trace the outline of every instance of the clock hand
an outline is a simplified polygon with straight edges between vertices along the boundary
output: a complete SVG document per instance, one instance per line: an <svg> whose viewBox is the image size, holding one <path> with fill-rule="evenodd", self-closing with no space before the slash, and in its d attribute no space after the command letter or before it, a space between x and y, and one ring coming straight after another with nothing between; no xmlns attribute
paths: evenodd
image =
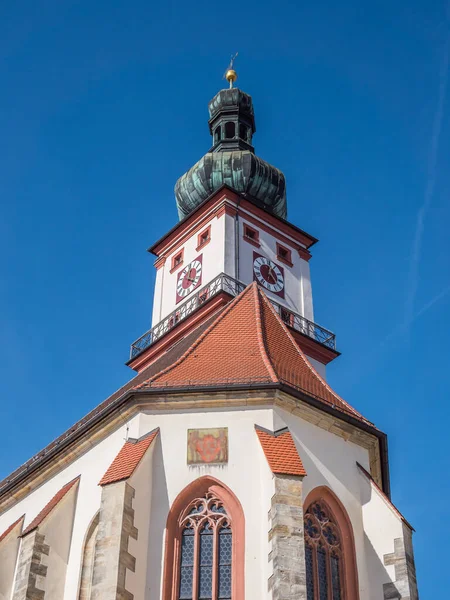
<svg viewBox="0 0 450 600"><path fill-rule="evenodd" d="M273 267L269 266L269 275L273 280L274 284L275 283L277 282L277 278L274 271Z"/></svg>

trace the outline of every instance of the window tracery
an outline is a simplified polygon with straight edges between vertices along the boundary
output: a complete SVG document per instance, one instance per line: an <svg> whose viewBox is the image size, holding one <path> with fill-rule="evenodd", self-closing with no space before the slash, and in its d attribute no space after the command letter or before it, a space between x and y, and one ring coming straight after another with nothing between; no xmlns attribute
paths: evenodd
<svg viewBox="0 0 450 600"><path fill-rule="evenodd" d="M305 512L304 519L305 551L307 600L346 600L345 591L343 587L344 575L344 560L341 533L330 509L324 501L320 500L312 503Z"/></svg>
<svg viewBox="0 0 450 600"><path fill-rule="evenodd" d="M203 497L193 500L179 518L180 542L180 552L178 576L178 600L231 600L232 580L232 526L231 521L223 504L213 493L207 492Z"/></svg>

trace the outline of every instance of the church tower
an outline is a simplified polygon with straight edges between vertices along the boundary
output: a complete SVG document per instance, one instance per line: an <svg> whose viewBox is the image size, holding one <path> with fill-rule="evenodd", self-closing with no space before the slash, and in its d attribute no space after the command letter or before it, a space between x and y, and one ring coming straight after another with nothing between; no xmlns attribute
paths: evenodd
<svg viewBox="0 0 450 600"><path fill-rule="evenodd" d="M128 364L137 374L52 443L0 483L0 600L328 600L418 600L411 526L391 501L386 435L334 391L326 380L326 364L338 357L335 335L315 321L310 271L311 251L317 239L288 220L285 176L254 153L255 115L252 97L234 86L237 76L231 64L226 76L231 86L218 92L208 105L212 145L208 152L175 183L179 222L150 248L157 270L151 328L132 344Z"/></svg>

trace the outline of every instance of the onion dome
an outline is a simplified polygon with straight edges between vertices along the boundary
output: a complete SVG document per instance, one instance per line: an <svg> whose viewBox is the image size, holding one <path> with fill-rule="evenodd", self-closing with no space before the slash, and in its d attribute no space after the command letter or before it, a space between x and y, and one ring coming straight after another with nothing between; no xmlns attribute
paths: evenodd
<svg viewBox="0 0 450 600"><path fill-rule="evenodd" d="M209 103L209 127L213 142L211 149L190 169L176 182L175 191L178 212L180 220L192 213L199 205L225 184L263 208L284 219L287 217L286 188L284 173L255 155L253 144L253 135L256 130L252 97L239 89L231 87L232 83L229 78L230 88L219 91Z"/></svg>

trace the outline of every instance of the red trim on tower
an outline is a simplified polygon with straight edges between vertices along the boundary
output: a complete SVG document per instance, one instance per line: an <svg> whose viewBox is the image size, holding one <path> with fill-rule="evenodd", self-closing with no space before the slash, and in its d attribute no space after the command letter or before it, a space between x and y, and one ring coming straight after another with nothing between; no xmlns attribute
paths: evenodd
<svg viewBox="0 0 450 600"><path fill-rule="evenodd" d="M260 247L259 232L258 230L251 227L251 226L244 222L243 225L243 239L247 242L253 245L258 248Z"/></svg>
<svg viewBox="0 0 450 600"><path fill-rule="evenodd" d="M282 242L291 244L297 243L299 247L308 248L315 244L318 240L297 227L261 208L224 186L202 204L187 217L176 225L172 230L147 250L158 256L174 251L174 245L182 244L202 227L204 227L208 220L212 217L211 212L219 217L224 212L228 214L235 214L236 209L245 218L259 227L269 232ZM291 236L290 242L285 236ZM262 220L256 220L255 216Z"/></svg>
<svg viewBox="0 0 450 600"><path fill-rule="evenodd" d="M208 244L211 240L211 225L207 227L198 234L197 239L197 244L196 251L198 251Z"/></svg>
<svg viewBox="0 0 450 600"><path fill-rule="evenodd" d="M184 247L178 251L178 250L173 253L171 260L171 266L170 273L172 273L178 269L183 265L184 261Z"/></svg>

